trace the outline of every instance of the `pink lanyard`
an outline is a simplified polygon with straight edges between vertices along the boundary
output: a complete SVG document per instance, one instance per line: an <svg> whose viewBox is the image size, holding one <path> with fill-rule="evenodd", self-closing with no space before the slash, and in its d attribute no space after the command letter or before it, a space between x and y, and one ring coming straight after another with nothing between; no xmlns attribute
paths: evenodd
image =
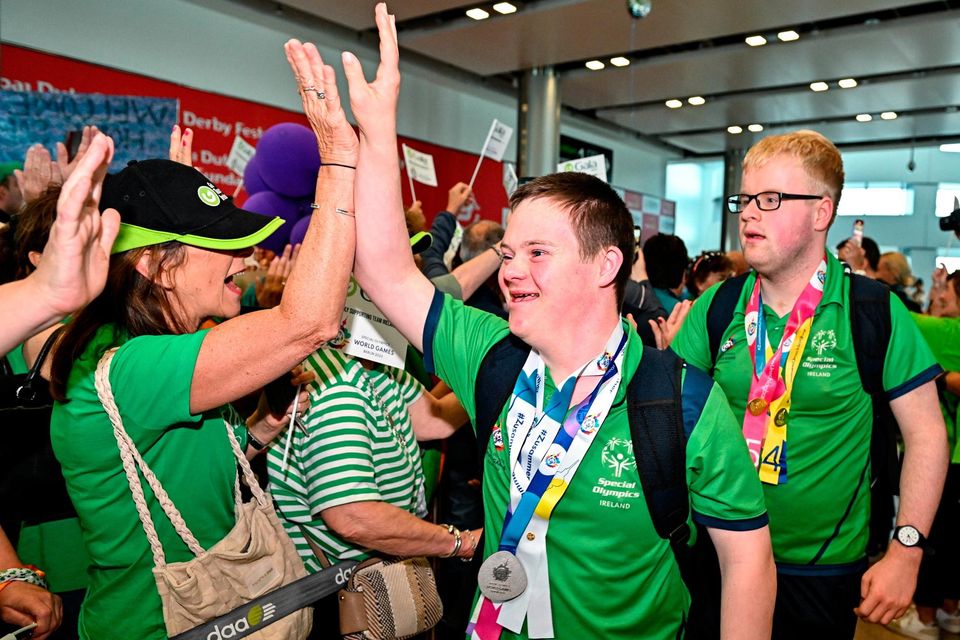
<svg viewBox="0 0 960 640"><path fill-rule="evenodd" d="M823 260L794 305L780 342L775 352L767 359L768 346L760 285L760 276L758 275L747 305L744 321L747 340L753 367L751 374L751 384L743 424L743 432L755 466L759 466L763 444L770 420L769 409L774 401L789 393L790 389L781 374L782 369L792 351L798 354L802 351L802 344L796 351L792 348L798 328L811 320L822 297L826 273L826 262ZM802 343L806 341L809 331L803 331ZM758 347L762 355L758 358Z"/></svg>

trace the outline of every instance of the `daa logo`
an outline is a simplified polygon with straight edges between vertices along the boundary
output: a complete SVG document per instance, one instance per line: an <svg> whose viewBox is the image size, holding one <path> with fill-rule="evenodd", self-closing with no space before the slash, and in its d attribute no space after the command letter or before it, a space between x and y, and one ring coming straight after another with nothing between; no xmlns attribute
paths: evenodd
<svg viewBox="0 0 960 640"><path fill-rule="evenodd" d="M245 616L223 626L217 625L214 628L207 636L207 640L227 640L251 629L274 617L276 610L276 606L269 602L262 605L256 605L249 610Z"/></svg>
<svg viewBox="0 0 960 640"><path fill-rule="evenodd" d="M346 569L340 568L335 578L336 585L342 585L346 584L350 577L352 573L352 569Z"/></svg>

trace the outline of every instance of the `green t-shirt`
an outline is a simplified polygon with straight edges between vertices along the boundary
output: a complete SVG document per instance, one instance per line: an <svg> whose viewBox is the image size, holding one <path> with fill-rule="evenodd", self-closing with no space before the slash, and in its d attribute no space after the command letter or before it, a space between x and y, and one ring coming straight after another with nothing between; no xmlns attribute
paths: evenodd
<svg viewBox="0 0 960 640"><path fill-rule="evenodd" d="M642 493L633 453L625 400L627 384L620 385L612 408L550 521L547 543L553 623L556 638L675 639L690 602L668 542L656 534ZM736 421L715 385L686 444L687 476L694 519L709 526L739 530L760 528L767 522L762 495ZM483 357L494 344L509 333L507 321L437 293L424 331L425 359L452 388L471 418L475 418L474 384ZM507 441L500 447L490 442L484 463L485 557L497 550L505 513L509 505L511 449ZM625 383L633 376L643 352L639 336L625 325L628 336L623 365ZM545 391L546 404L556 389L547 369ZM504 630L503 638L526 638L526 632L518 636ZM508 413L505 406L498 419L503 423Z"/></svg>
<svg viewBox="0 0 960 640"><path fill-rule="evenodd" d="M938 318L921 314L911 313L920 331L941 367L948 372L960 372L960 318ZM960 463L960 450L957 446L957 415L960 398L947 390L940 394L941 408L947 429L951 452L951 463L956 464Z"/></svg>
<svg viewBox="0 0 960 640"><path fill-rule="evenodd" d="M839 565L863 561L869 530L869 453L872 424L872 403L859 378L849 322L849 281L840 262L829 255L824 295L816 310L809 338L793 387L787 433L787 483L778 485L763 485L768 511L775 559L782 570L792 570L784 565ZM892 332L883 373L883 387L892 400L935 378L940 370L899 298L890 295ZM722 388L738 421L742 423L753 370L744 327L744 309L757 277L752 274L746 280L732 320L722 338L714 376ZM719 285L706 291L693 306L671 347L694 366L709 370L713 364L707 330L707 311ZM771 345L778 345L789 316L779 317L765 304L764 314Z"/></svg>
<svg viewBox="0 0 960 640"><path fill-rule="evenodd" d="M272 492L285 527L310 572L319 571L321 567L304 536L309 535L331 560L366 559L371 552L345 540L329 529L319 515L324 509L362 501L382 501L416 514L417 496L423 477L419 451L408 410L423 394L423 386L404 370L379 365L366 371L361 363L335 349L325 348L307 357L305 367L316 375L309 388L310 410L303 418L307 433L294 429L292 444L289 429L268 450L267 465ZM282 462L289 443L290 449L286 470ZM370 386L375 389L382 407L370 393Z"/></svg>
<svg viewBox="0 0 960 640"><path fill-rule="evenodd" d="M111 363L110 382L126 431L181 513L187 525L205 549L222 539L235 524L233 490L236 466L219 410L193 416L189 409L192 376L205 331L185 335L141 336L129 340L113 334L112 327L101 327L72 368L66 389L69 402L55 405L51 425L52 442L79 517L85 544L91 560L89 589L80 614L79 635L86 639L121 638L166 639L160 600L152 572L153 558L133 501L110 422L97 397L93 376L100 356L106 349L122 344ZM168 563L189 560L193 557L164 514L146 483L141 483Z"/></svg>

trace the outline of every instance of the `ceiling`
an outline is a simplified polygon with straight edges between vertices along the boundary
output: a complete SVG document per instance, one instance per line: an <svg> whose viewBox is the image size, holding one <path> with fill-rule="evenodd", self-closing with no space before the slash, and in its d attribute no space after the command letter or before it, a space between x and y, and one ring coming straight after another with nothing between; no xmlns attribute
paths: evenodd
<svg viewBox="0 0 960 640"><path fill-rule="evenodd" d="M889 0L652 0L652 12L642 20L629 17L625 0L543 0L513 1L519 10L507 16L492 11L495 0L467 3L462 0L394 0L389 9L397 16L400 47L482 77L516 78L532 67L553 66L559 75L561 101L566 108L632 132L689 156L713 155L750 146L758 134L747 131L748 124L762 125L763 134L798 128L816 128L842 146L927 143L960 138L960 0L921 1ZM283 4L358 32L372 31L375 0L280 0ZM465 17L466 8L485 7L491 17L478 21ZM745 44L746 36L763 34L769 43L755 48ZM777 32L795 30L801 37L793 42L779 42ZM611 56L626 56L631 64L619 68L609 64ZM584 67L588 60L601 60L606 68L594 72ZM856 88L839 89L838 79L856 78ZM810 83L827 82L828 91L812 92ZM695 107L686 102L690 96L702 96L706 103ZM683 106L673 110L664 105L668 99L683 100ZM870 114L870 122L857 122L857 114ZM731 125L743 127L742 134L728 133ZM881 119L882 112L895 112L896 119Z"/></svg>

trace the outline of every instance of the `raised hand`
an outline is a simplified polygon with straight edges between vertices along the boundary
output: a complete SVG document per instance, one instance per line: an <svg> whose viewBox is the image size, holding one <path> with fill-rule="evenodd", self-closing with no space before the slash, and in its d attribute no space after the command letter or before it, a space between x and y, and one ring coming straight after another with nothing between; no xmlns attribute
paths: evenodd
<svg viewBox="0 0 960 640"><path fill-rule="evenodd" d="M360 62L352 53L344 52L342 56L344 71L348 81L351 109L357 120L361 135L378 141L394 134L396 127L396 112L400 86L399 57L395 19L393 15L388 15L385 3L378 3L375 12L375 18L378 30L380 46L380 62L373 83L367 83Z"/></svg>
<svg viewBox="0 0 960 640"><path fill-rule="evenodd" d="M178 125L174 125L170 136L169 159L192 168L192 149L193 133L192 129L188 128L181 130Z"/></svg>
<svg viewBox="0 0 960 640"><path fill-rule="evenodd" d="M341 105L336 82L336 75L332 66L325 65L315 45L292 39L285 44L284 49L298 86L305 114L317 138L321 161L325 164L333 163L356 167L359 145L356 134L347 121Z"/></svg>
<svg viewBox="0 0 960 640"><path fill-rule="evenodd" d="M50 152L40 143L30 146L26 154L23 171L15 169L14 173L22 196L25 203L29 203L40 197L50 186L61 184L63 180L58 164L52 161Z"/></svg>
<svg viewBox="0 0 960 640"><path fill-rule="evenodd" d="M93 125L87 125L82 129L81 140L77 152L73 160L69 160L69 155L66 146L62 143L57 142L56 149L57 158L56 162L63 180L66 180L71 175L82 158L89 148L91 142L98 132L98 128Z"/></svg>
<svg viewBox="0 0 960 640"><path fill-rule="evenodd" d="M112 208L100 214L98 206L104 178L113 155L113 140L98 132L62 189L57 206L57 217L51 229L40 265L30 277L38 288L37 293L54 316L63 317L77 310L98 295L105 285L109 263L110 252L120 224L119 214Z"/></svg>
<svg viewBox="0 0 960 640"><path fill-rule="evenodd" d="M255 285L255 291L258 304L260 308L270 308L279 305L287 279L292 271L298 257L301 245L292 246L288 244L280 255L275 256L271 261L266 274L262 280L258 279Z"/></svg>

